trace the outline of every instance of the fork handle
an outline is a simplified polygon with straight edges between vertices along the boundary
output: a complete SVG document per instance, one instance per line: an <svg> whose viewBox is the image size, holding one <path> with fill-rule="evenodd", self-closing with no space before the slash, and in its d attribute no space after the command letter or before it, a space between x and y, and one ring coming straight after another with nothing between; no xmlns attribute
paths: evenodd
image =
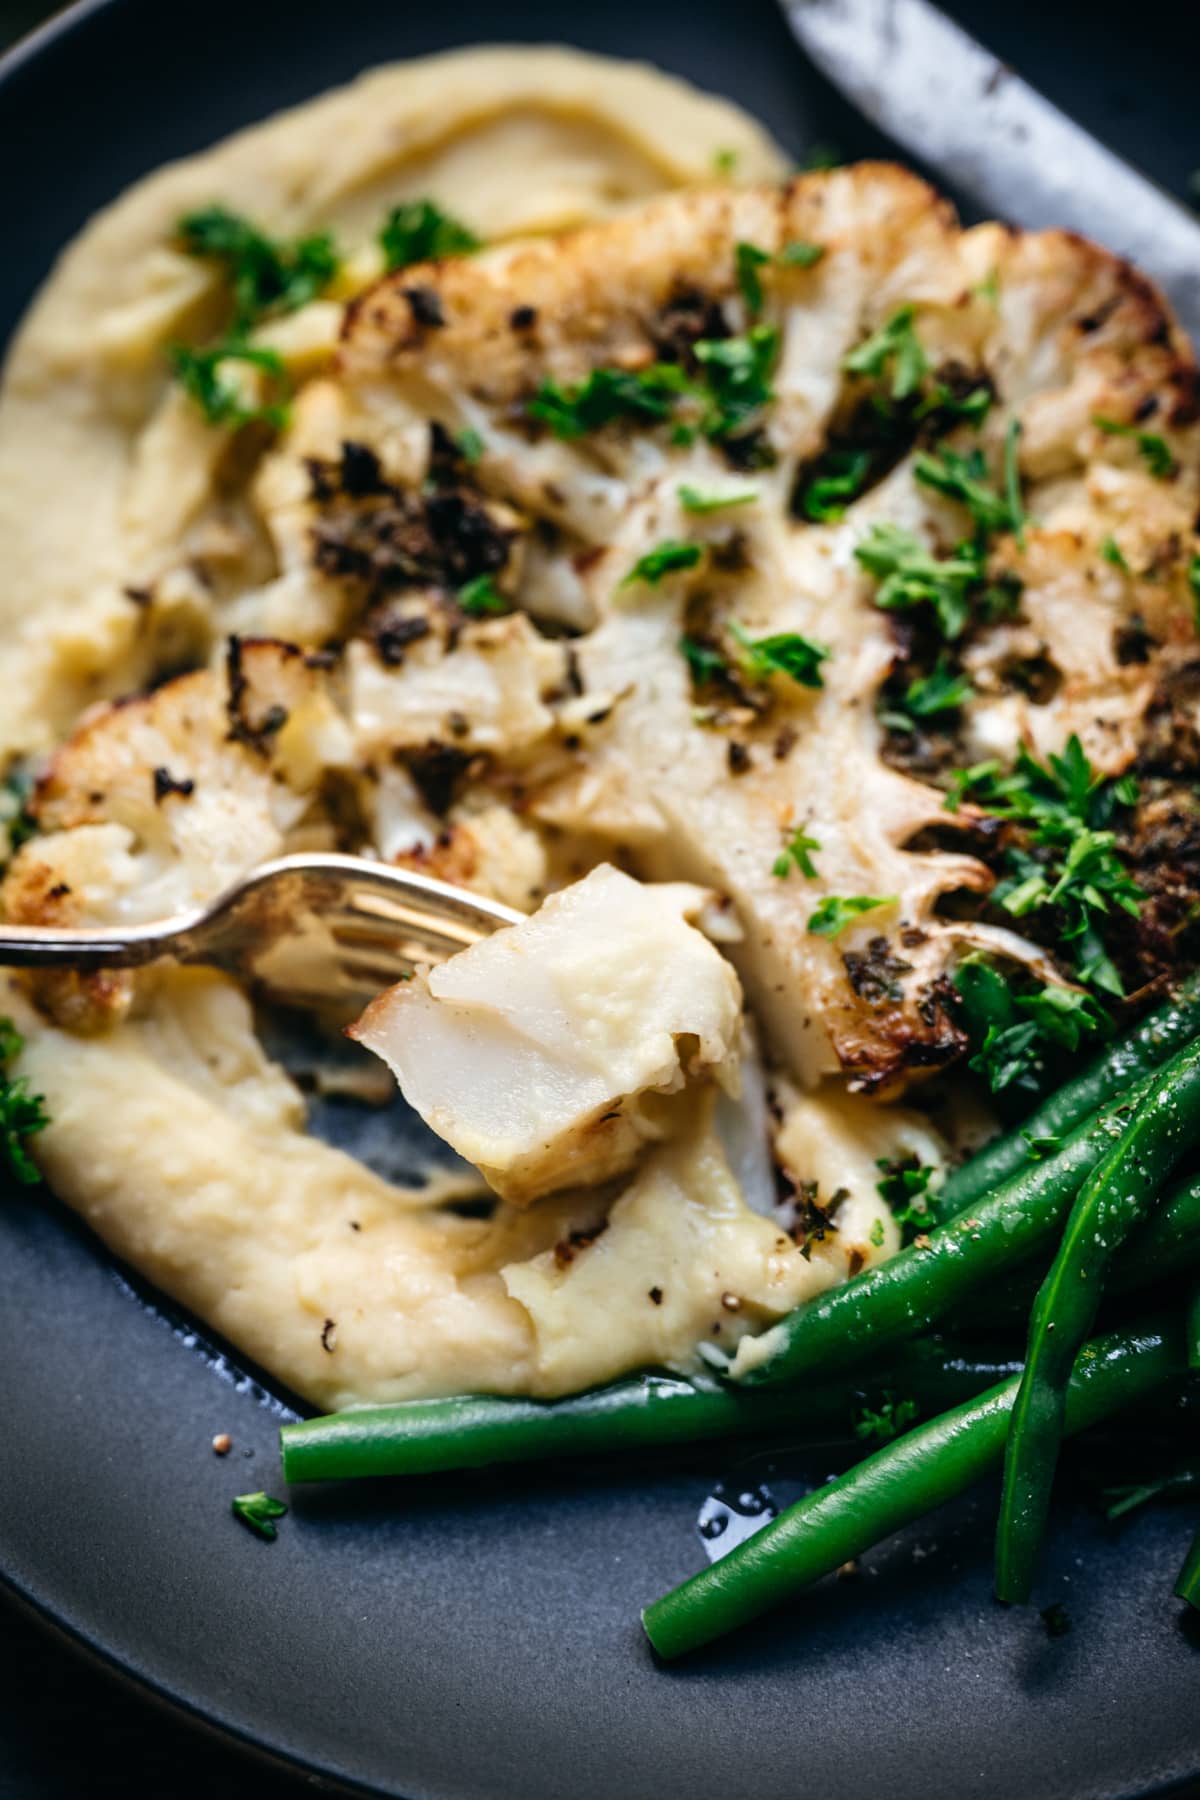
<svg viewBox="0 0 1200 1800"><path fill-rule="evenodd" d="M106 928L85 927L62 929L5 923L0 928L0 966L27 968L70 968L81 972L140 967L166 955L174 955L179 960L190 960L184 940L193 921L172 920L168 929L159 924L127 927L118 935Z"/></svg>

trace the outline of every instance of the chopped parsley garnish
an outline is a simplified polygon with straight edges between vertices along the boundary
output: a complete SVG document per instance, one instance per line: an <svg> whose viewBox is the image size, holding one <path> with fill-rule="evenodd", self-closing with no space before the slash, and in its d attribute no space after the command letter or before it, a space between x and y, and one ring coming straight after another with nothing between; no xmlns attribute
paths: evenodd
<svg viewBox="0 0 1200 1800"><path fill-rule="evenodd" d="M977 448L964 456L942 444L937 453L921 453L914 461L914 474L917 480L965 506L984 536L1010 530L1020 538L1024 522L1020 499L1016 449L1020 428L1019 421L1010 422L1005 444L1005 491L1002 495L990 484L986 462L981 451Z"/></svg>
<svg viewBox="0 0 1200 1800"><path fill-rule="evenodd" d="M760 314L764 303L764 294L759 271L772 260L770 255L755 244L741 240L735 247L735 265L737 282L749 313L753 316Z"/></svg>
<svg viewBox="0 0 1200 1800"><path fill-rule="evenodd" d="M700 562L704 553L703 546L694 542L665 540L637 560L620 584L623 587L641 583L657 586L670 574L695 568Z"/></svg>
<svg viewBox="0 0 1200 1800"><path fill-rule="evenodd" d="M1185 1464L1140 1483L1107 1487L1102 1490L1106 1518L1111 1522L1151 1501L1181 1497L1190 1498L1200 1486L1200 1464Z"/></svg>
<svg viewBox="0 0 1200 1800"><path fill-rule="evenodd" d="M460 221L445 213L431 200L423 199L405 203L392 209L379 234L379 242L384 252L386 268L391 271L416 263L466 254L480 248L481 240Z"/></svg>
<svg viewBox="0 0 1200 1800"><path fill-rule="evenodd" d="M876 1191L888 1206L901 1233L902 1243L906 1245L917 1235L928 1230L936 1221L931 1203L930 1186L934 1172L933 1167L922 1165L915 1156L899 1160L879 1159L876 1166L883 1172Z"/></svg>
<svg viewBox="0 0 1200 1800"><path fill-rule="evenodd" d="M901 696L893 701L880 715L881 721L892 729L913 732L919 723L943 717L958 710L970 700L974 691L965 672L952 670L944 654L929 675L914 677Z"/></svg>
<svg viewBox="0 0 1200 1800"><path fill-rule="evenodd" d="M524 407L527 416L548 426L560 438L573 439L622 418L653 424L674 420L676 442L689 443L698 432L718 440L738 433L773 398L770 377L778 351L779 335L773 327L756 323L743 336L698 340L692 348L701 373L695 378L679 365L659 362L637 373L609 367L593 370L584 381L567 388L553 380L545 380Z"/></svg>
<svg viewBox="0 0 1200 1800"><path fill-rule="evenodd" d="M1000 297L1000 282L998 270L994 265L984 280L977 284L973 291L981 297L985 299L994 307L998 306Z"/></svg>
<svg viewBox="0 0 1200 1800"><path fill-rule="evenodd" d="M1143 431L1136 425L1117 421L1094 414L1092 423L1099 429L1108 435L1129 437L1134 440L1151 474L1158 479L1168 479L1176 473L1178 466L1166 440L1160 435Z"/></svg>
<svg viewBox="0 0 1200 1800"><path fill-rule="evenodd" d="M1200 554L1196 554L1191 557L1188 566L1188 580L1193 602L1194 621L1197 631L1200 632Z"/></svg>
<svg viewBox="0 0 1200 1800"><path fill-rule="evenodd" d="M688 664L692 679L698 685L719 678L725 671L727 666L725 657L719 649L699 639L686 635L680 638L678 646Z"/></svg>
<svg viewBox="0 0 1200 1800"><path fill-rule="evenodd" d="M713 157L713 166L716 173L728 176L736 171L741 154L735 149L726 147L717 149Z"/></svg>
<svg viewBox="0 0 1200 1800"><path fill-rule="evenodd" d="M1040 1096L1052 1071L1059 1068L1062 1052L1074 1053L1090 1040L1111 1035L1112 1023L1108 1013L1090 996L1070 987L1047 986L1025 994L1018 993L999 971L981 958L970 957L957 969L953 983L961 998L963 1019L974 1051L968 1065L986 1080L992 1093L1010 1092L1028 1097Z"/></svg>
<svg viewBox="0 0 1200 1800"><path fill-rule="evenodd" d="M233 1514L254 1533L266 1541L274 1541L277 1537L277 1520L287 1514L287 1505L259 1490L259 1492L234 1497L231 1503Z"/></svg>
<svg viewBox="0 0 1200 1800"><path fill-rule="evenodd" d="M862 1440L886 1443L902 1435L919 1417L919 1404L911 1398L898 1399L888 1390L881 1400L879 1410L863 1407L854 1426L855 1436Z"/></svg>
<svg viewBox="0 0 1200 1800"><path fill-rule="evenodd" d="M704 433L710 437L731 436L751 421L755 414L773 398L770 379L779 349L779 334L775 328L765 324L756 324L742 337L699 340L694 347L694 354L704 371L710 392L710 403L703 425Z"/></svg>
<svg viewBox="0 0 1200 1800"><path fill-rule="evenodd" d="M784 245L779 252L776 260L783 267L806 269L813 267L825 257L827 250L825 245L803 240L794 240Z"/></svg>
<svg viewBox="0 0 1200 1800"><path fill-rule="evenodd" d="M1025 516L1021 492L1018 444L1023 429L1019 420L1012 419L1006 431L1003 454L1005 499L1008 511L1008 524L1019 546L1025 548Z"/></svg>
<svg viewBox="0 0 1200 1800"><path fill-rule="evenodd" d="M799 826L790 835L772 866L772 874L782 879L788 876L793 866L797 867L803 875L811 879L815 878L818 872L811 858L811 852L820 851L821 843L810 835L804 826Z"/></svg>
<svg viewBox="0 0 1200 1800"><path fill-rule="evenodd" d="M1114 536L1110 534L1104 538L1099 546L1100 554L1105 561L1125 573L1130 573L1130 567Z"/></svg>
<svg viewBox="0 0 1200 1800"><path fill-rule="evenodd" d="M471 617L493 616L507 613L510 609L508 601L498 589L491 574L482 574L473 578L457 590L456 599L461 609Z"/></svg>
<svg viewBox="0 0 1200 1800"><path fill-rule="evenodd" d="M1061 921L1060 941L1071 954L1079 982L1119 997L1124 991L1118 972L1104 949L1097 924L1117 906L1136 918L1144 892L1128 874L1117 853L1111 823L1118 808L1137 804L1137 785L1131 776L1112 782L1093 771L1078 737L1073 734L1063 752L1041 765L1023 748L1011 773L1005 774L998 762L988 762L958 773L946 804L951 811L965 798L991 815L1021 828L1020 840L1004 852L1004 873L990 898L1011 915L1021 919L1044 908L1055 908Z"/></svg>
<svg viewBox="0 0 1200 1800"><path fill-rule="evenodd" d="M741 667L752 679L765 679L775 674L783 674L804 687L818 689L824 686L819 665L831 655L830 651L799 633L780 633L753 640L736 621L731 621L729 629L739 646Z"/></svg>
<svg viewBox="0 0 1200 1800"><path fill-rule="evenodd" d="M802 172L816 172L829 170L842 166L846 160L844 153L836 145L818 141L809 146L799 165Z"/></svg>
<svg viewBox="0 0 1200 1800"><path fill-rule="evenodd" d="M891 398L901 401L917 391L928 368L928 359L914 328L914 307L907 306L902 308L878 330L843 358L842 366L848 373L879 378L890 372Z"/></svg>
<svg viewBox="0 0 1200 1800"><path fill-rule="evenodd" d="M794 241L785 245L774 258L760 247L750 242L740 240L735 247L735 265L737 282L748 311L755 318L763 311L764 293L760 271L773 262L782 267L807 269L816 265L826 254L826 246L804 241Z"/></svg>
<svg viewBox="0 0 1200 1800"><path fill-rule="evenodd" d="M11 1174L24 1185L34 1185L41 1180L40 1172L27 1151L28 1140L50 1124L43 1097L29 1092L28 1077L9 1075L8 1068L24 1048L24 1040L9 1017L0 1019L0 1155Z"/></svg>
<svg viewBox="0 0 1200 1800"><path fill-rule="evenodd" d="M486 445L482 436L476 429L468 427L458 433L455 441L460 455L469 464L477 463L485 453Z"/></svg>
<svg viewBox="0 0 1200 1800"><path fill-rule="evenodd" d="M21 768L11 772L0 784L0 841L6 840L6 855L11 856L27 841L37 834L38 826L26 808L34 786L32 775Z"/></svg>
<svg viewBox="0 0 1200 1800"><path fill-rule="evenodd" d="M870 475L874 458L869 450L835 450L826 452L812 467L801 488L798 500L799 509L805 518L816 523L836 522L844 516L846 506L862 492Z"/></svg>
<svg viewBox="0 0 1200 1800"><path fill-rule="evenodd" d="M869 1234L869 1242L876 1248L882 1247L885 1241L885 1226L882 1217L876 1217L872 1224Z"/></svg>
<svg viewBox="0 0 1200 1800"><path fill-rule="evenodd" d="M866 539L855 548L855 558L880 582L873 599L881 609L904 611L927 603L934 611L942 636L951 641L961 635L970 619L969 592L982 578L981 558L970 545L961 546L950 558L937 558L909 529L890 523L875 523Z"/></svg>
<svg viewBox="0 0 1200 1800"><path fill-rule="evenodd" d="M217 204L186 215L179 221L179 235L188 254L220 263L230 283L234 302L233 336L240 336L269 314L291 312L308 303L327 288L339 269L339 259L330 234L316 234L291 242L271 240L246 219Z"/></svg>
<svg viewBox="0 0 1200 1800"><path fill-rule="evenodd" d="M850 896L825 896L809 917L807 927L808 933L835 939L852 923L864 914L895 903L896 896L880 897L854 895Z"/></svg>
<svg viewBox="0 0 1200 1800"><path fill-rule="evenodd" d="M545 380L524 409L529 417L547 425L554 435L562 439L574 439L623 417L656 423L670 418L680 397L695 394L696 386L683 369L671 364L658 363L638 372L606 368L594 369L582 383L567 388L552 380Z"/></svg>
<svg viewBox="0 0 1200 1800"><path fill-rule="evenodd" d="M961 395L957 394L942 381L937 380L916 408L913 418L923 420L935 415L943 429L962 422L977 427L983 423L995 399L994 391L989 387L982 385Z"/></svg>
<svg viewBox="0 0 1200 1800"><path fill-rule="evenodd" d="M170 362L185 392L199 405L208 423L235 427L258 422L281 430L289 418L290 383L284 361L276 351L227 340L199 350L176 344L169 350ZM275 399L248 405L239 387L221 376L223 369L236 363L263 371L275 389Z"/></svg>
<svg viewBox="0 0 1200 1800"><path fill-rule="evenodd" d="M677 491L680 503L687 512L700 515L755 502L759 497L756 489L744 489L726 493L707 493L687 483L680 485Z"/></svg>

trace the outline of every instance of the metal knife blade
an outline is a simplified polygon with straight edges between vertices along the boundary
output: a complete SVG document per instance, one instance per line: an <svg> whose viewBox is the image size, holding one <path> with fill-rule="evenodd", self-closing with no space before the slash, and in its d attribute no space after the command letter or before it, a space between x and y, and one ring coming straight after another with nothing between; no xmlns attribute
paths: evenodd
<svg viewBox="0 0 1200 1800"><path fill-rule="evenodd" d="M824 76L874 124L987 213L1026 228L1061 226L1092 237L1135 263L1160 283L1193 341L1200 342L1200 222L1149 179L1105 147L926 0L782 0L795 38Z"/></svg>

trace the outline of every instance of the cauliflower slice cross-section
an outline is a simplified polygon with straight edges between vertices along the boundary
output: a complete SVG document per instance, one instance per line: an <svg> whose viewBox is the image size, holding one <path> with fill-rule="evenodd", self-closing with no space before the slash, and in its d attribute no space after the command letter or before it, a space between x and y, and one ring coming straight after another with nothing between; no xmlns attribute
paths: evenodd
<svg viewBox="0 0 1200 1800"><path fill-rule="evenodd" d="M604 1181L630 1169L644 1143L669 1135L684 1088L709 1077L734 1090L738 1079L741 990L731 966L687 919L704 903L702 891L677 884L646 886L605 864L548 899L537 914L379 996L351 1033L390 1064L407 1099L434 1130L480 1169L501 1197L520 1205L567 1186Z"/></svg>

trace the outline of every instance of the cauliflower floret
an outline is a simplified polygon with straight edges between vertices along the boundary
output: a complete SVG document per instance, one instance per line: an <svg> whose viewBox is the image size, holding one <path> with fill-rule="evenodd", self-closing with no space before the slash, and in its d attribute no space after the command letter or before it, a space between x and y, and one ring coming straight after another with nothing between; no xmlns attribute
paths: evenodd
<svg viewBox="0 0 1200 1800"><path fill-rule="evenodd" d="M740 1030L740 987L731 967L686 918L704 901L700 891L680 886L647 887L603 864L582 881L548 899L536 916L461 953L440 967L390 989L370 1006L351 1033L390 1064L408 1100L442 1138L479 1167L501 1196L520 1205L568 1185L602 1181L630 1169L643 1143L671 1131L685 1087L708 1078L736 1087Z"/></svg>
<svg viewBox="0 0 1200 1800"><path fill-rule="evenodd" d="M466 627L455 647L444 647L434 632L408 648L402 666L388 668L375 651L358 641L347 650L350 716L364 756L399 748L419 749L433 742L447 742L463 752L513 753L523 750L547 734L555 721L544 697L562 681L564 662L562 648L540 636L522 614Z"/></svg>

